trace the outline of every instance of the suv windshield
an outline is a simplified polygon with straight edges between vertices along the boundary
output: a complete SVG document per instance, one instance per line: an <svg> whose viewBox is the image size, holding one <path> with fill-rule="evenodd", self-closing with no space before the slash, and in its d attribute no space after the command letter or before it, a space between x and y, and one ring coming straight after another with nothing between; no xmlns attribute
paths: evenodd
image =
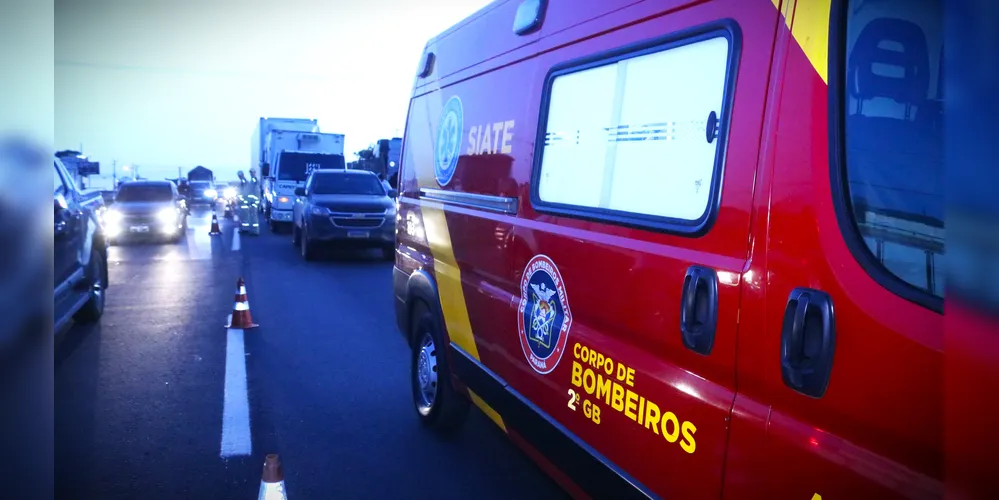
<svg viewBox="0 0 999 500"><path fill-rule="evenodd" d="M345 163L342 155L310 153L284 153L280 155L278 174L278 180L295 181L304 181L313 170L322 169L337 169L341 170L345 169Z"/></svg>
<svg viewBox="0 0 999 500"><path fill-rule="evenodd" d="M142 184L130 185L126 184L120 188L114 201L121 202L155 202L170 201L173 199L171 187L167 184Z"/></svg>
<svg viewBox="0 0 999 500"><path fill-rule="evenodd" d="M312 187L312 193L321 195L332 194L384 195L386 194L380 182L375 176L371 175L343 174L339 173L323 173L314 175Z"/></svg>

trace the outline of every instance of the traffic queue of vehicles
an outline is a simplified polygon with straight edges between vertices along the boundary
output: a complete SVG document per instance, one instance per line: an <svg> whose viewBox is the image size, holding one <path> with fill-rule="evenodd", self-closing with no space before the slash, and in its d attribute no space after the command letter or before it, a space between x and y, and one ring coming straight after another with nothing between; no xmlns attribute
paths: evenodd
<svg viewBox="0 0 999 500"><path fill-rule="evenodd" d="M943 26L941 0L604 0L497 1L427 43L414 84L402 149L394 286L398 327L411 347L413 400L420 421L441 431L456 428L474 403L573 495L597 498L938 498L942 496L942 382L943 238L941 158Z"/></svg>

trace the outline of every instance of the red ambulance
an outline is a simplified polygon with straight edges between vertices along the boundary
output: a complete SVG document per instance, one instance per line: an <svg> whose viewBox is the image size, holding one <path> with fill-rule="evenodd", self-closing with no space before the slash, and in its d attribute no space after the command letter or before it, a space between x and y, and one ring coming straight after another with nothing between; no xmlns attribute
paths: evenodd
<svg viewBox="0 0 999 500"><path fill-rule="evenodd" d="M402 150L394 288L398 326L412 347L413 402L424 425L443 431L456 428L474 403L576 498L939 498L942 494L943 197L942 190L942 0L498 0L430 41L417 68Z"/></svg>

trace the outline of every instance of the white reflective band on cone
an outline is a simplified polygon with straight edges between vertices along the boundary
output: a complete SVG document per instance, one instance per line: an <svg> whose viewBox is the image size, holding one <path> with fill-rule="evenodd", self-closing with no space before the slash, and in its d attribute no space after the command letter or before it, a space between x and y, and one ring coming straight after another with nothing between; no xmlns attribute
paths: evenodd
<svg viewBox="0 0 999 500"><path fill-rule="evenodd" d="M283 479L282 481L275 483L269 483L262 481L258 497L258 500L287 500L287 496L285 490Z"/></svg>
<svg viewBox="0 0 999 500"><path fill-rule="evenodd" d="M238 295L246 295L246 291L245 286L240 286L237 292Z"/></svg>
<svg viewBox="0 0 999 500"><path fill-rule="evenodd" d="M239 302L235 304L234 310L237 311L244 311L249 310L249 306L248 306L247 302Z"/></svg>

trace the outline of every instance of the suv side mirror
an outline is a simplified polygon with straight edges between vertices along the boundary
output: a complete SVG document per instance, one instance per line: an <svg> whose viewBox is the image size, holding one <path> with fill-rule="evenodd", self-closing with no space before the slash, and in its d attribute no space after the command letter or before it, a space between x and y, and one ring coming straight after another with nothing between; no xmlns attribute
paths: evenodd
<svg viewBox="0 0 999 500"><path fill-rule="evenodd" d="M260 175L262 177L269 177L270 169L270 165L266 163L265 163L261 166Z"/></svg>
<svg viewBox="0 0 999 500"><path fill-rule="evenodd" d="M304 187L297 187L294 192L296 196L306 196L306 192Z"/></svg>
<svg viewBox="0 0 999 500"><path fill-rule="evenodd" d="M388 196L394 198L396 198L398 195L398 191L395 189L389 189L388 192Z"/></svg>

